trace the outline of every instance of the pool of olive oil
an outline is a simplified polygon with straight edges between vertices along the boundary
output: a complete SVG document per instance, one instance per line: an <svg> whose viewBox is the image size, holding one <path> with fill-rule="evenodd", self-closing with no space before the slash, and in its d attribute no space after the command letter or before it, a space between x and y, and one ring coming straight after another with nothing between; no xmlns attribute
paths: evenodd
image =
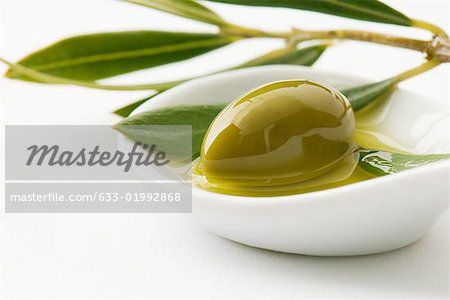
<svg viewBox="0 0 450 300"><path fill-rule="evenodd" d="M209 182L205 176L198 173L194 165L193 178L193 182L198 187L213 192L232 195L260 197L269 196L280 196L307 193L329 189L354 183L374 178L375 176L365 171L357 165L357 160L354 155L350 155L330 171L316 178L308 180L303 182L291 184L275 186L239 186L225 183Z"/></svg>
<svg viewBox="0 0 450 300"><path fill-rule="evenodd" d="M218 193L232 195L260 197L269 196L280 196L307 193L325 190L355 183L375 178L377 177L358 166L358 158L357 153L350 155L337 165L335 168L319 177L298 183L276 186L241 186L224 183L214 183L208 182L207 178L198 171L196 163L193 169L193 183L199 188ZM368 148L389 151L404 152L388 144L388 139L381 135L374 126L373 131L357 131L356 136L356 142L360 141Z"/></svg>
<svg viewBox="0 0 450 300"><path fill-rule="evenodd" d="M211 181L200 166L199 161L195 164L192 170L193 178L193 183L199 188L213 192L232 195L262 197L269 196L280 196L307 193L325 190L355 183L375 178L376 176L364 170L358 166L358 154L341 151L342 157L333 167L328 169L319 175L311 178L305 178L296 182L287 181L272 185L268 179L267 184L254 184L252 181L247 184L227 178L215 177ZM378 114L383 112L388 107L384 103L387 99L379 99L375 105L368 106L356 115L356 124L354 133L355 147L349 147L354 151L360 146L368 149L372 149L397 152L409 152L404 147L396 144L375 125L367 126L358 126L358 124L367 124L366 120L374 116L371 114L376 110ZM269 109L271 113L275 113L284 114L279 109L274 106ZM319 118L325 119L330 117L329 110L325 116L317 115ZM344 139L341 132L346 132L346 128L342 129L336 133ZM316 160L314 155L307 159ZM291 121L288 126L296 126ZM321 151L318 155L325 155ZM227 119L222 117L225 120L220 120L221 123ZM264 88L264 92L267 92L267 88ZM234 163L231 159L228 163ZM339 112L338 108L334 113ZM342 117L339 122L343 122Z"/></svg>

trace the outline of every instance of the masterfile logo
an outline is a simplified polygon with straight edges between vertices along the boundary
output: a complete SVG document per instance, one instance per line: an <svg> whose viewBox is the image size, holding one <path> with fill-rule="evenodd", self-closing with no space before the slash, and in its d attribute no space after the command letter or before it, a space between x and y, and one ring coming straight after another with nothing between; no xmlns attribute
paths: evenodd
<svg viewBox="0 0 450 300"><path fill-rule="evenodd" d="M192 156L191 144L191 126L128 126L120 131L133 132L136 140L127 139L116 130L108 126L14 126L5 127L6 144L5 205L6 212L132 212L191 212L192 187L189 173L176 174L175 170L181 165L186 166L190 165ZM166 137L177 135L177 143L169 143Z"/></svg>

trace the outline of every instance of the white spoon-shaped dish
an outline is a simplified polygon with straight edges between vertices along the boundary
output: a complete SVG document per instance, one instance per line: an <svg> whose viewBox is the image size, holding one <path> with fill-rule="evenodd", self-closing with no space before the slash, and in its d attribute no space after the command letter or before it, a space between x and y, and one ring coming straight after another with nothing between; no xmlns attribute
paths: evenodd
<svg viewBox="0 0 450 300"><path fill-rule="evenodd" d="M255 247L290 253L325 256L361 255L394 250L408 245L421 238L447 209L449 202L450 162L440 162L399 173L337 188L305 194L271 197L243 197L213 193L193 187L193 212L196 218L207 230L231 240ZM310 68L295 66L267 66L227 72L187 82L157 96L140 106L133 114L171 106L193 104L213 104L228 103L247 91L268 82L290 79L311 79L339 88L357 85L366 82L344 75L324 73ZM383 109L374 111L360 123L365 128L376 128L379 132L397 143L397 147L420 153L450 153L449 112L447 108L421 96L399 89L392 95Z"/></svg>

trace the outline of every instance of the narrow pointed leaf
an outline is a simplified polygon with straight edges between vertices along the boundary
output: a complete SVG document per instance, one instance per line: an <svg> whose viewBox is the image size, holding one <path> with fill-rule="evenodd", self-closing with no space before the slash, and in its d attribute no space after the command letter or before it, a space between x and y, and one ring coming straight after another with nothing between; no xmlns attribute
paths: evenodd
<svg viewBox="0 0 450 300"><path fill-rule="evenodd" d="M234 38L211 34L151 31L128 31L124 32L105 33L85 35L65 39L30 55L17 63L37 71L59 77L87 81L91 81L175 62L185 60L205 53L229 44L235 40ZM13 71L9 70L6 75L7 77L25 79Z"/></svg>
<svg viewBox="0 0 450 300"><path fill-rule="evenodd" d="M192 150L193 158L200 156L200 150L203 139L209 126L218 113L226 106L224 105L199 105L197 106L179 106L151 111L139 114L125 119L116 124L114 128L129 138L133 140L141 139L139 132L133 132L131 125L192 125Z"/></svg>
<svg viewBox="0 0 450 300"><path fill-rule="evenodd" d="M365 170L377 176L383 176L399 172L431 163L450 159L450 154L439 154L417 155L393 153L389 152L373 150L359 150L359 166Z"/></svg>
<svg viewBox="0 0 450 300"><path fill-rule="evenodd" d="M113 112L115 114L122 117L128 117L135 109L148 100L152 98L158 94L158 93L144 98L125 106L118 109Z"/></svg>
<svg viewBox="0 0 450 300"><path fill-rule="evenodd" d="M211 10L197 2L189 0L123 0L127 2L140 5L159 10L173 14L183 17L191 19L220 26L227 24L221 17Z"/></svg>
<svg viewBox="0 0 450 300"><path fill-rule="evenodd" d="M180 83L179 81L164 82L156 83L152 83L132 85L116 85L100 84L95 82L89 81L78 80L55 76L37 71L33 69L19 64L15 64L8 61L0 57L0 61L10 67L10 71L9 72L13 71L22 76L21 79L29 80L33 80L37 82L51 84L58 84L71 85L89 88L107 90L118 90L125 91L148 90L163 91L168 89ZM4 75L7 76L8 74Z"/></svg>
<svg viewBox="0 0 450 300"><path fill-rule="evenodd" d="M347 98L349 100L354 111L360 110L379 98L380 97L392 91L396 87L397 82L396 78L391 78L386 80L370 84L359 86L353 88L345 89L341 91Z"/></svg>
<svg viewBox="0 0 450 300"><path fill-rule="evenodd" d="M412 26L412 20L400 12L377 0L275 0L209 0L209 1L233 4L255 6L281 7L312 11L324 13L343 17L367 21L377 22L407 26Z"/></svg>

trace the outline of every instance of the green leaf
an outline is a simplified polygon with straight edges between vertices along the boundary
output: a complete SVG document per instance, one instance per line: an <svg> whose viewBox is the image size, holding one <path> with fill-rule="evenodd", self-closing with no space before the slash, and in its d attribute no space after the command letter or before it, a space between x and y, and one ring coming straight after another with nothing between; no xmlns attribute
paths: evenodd
<svg viewBox="0 0 450 300"><path fill-rule="evenodd" d="M193 158L200 156L200 148L207 130L212 121L225 106L225 105L208 105L186 106L179 106L151 111L145 112L125 119L114 125L114 128L129 138L135 141L142 141L141 136L139 131L134 131L132 126L145 125L192 125L192 154ZM170 139L171 137L160 137L163 139ZM172 138L177 139L180 137L173 137ZM147 142L151 145L151 140ZM172 141L166 141L166 143L170 143ZM173 143L178 142L174 139Z"/></svg>
<svg viewBox="0 0 450 300"><path fill-rule="evenodd" d="M255 6L282 7L319 12L343 17L367 21L377 22L407 26L412 26L412 20L403 14L379 1L375 0L275 0L209 0L209 1L233 4Z"/></svg>
<svg viewBox="0 0 450 300"><path fill-rule="evenodd" d="M133 85L108 85L100 84L95 82L79 80L70 79L56 76L40 72L33 69L24 66L19 64L14 64L0 57L0 61L6 64L12 70L27 80L33 80L40 83L73 85L83 87L96 89L109 90L119 90L123 91L140 90L150 90L163 91L173 87L173 86L178 85L181 81L162 82L158 83L152 83Z"/></svg>
<svg viewBox="0 0 450 300"><path fill-rule="evenodd" d="M192 19L203 22L220 26L227 24L221 17L206 7L197 2L189 0L123 0L123 1L144 6L159 10L180 16L187 18Z"/></svg>
<svg viewBox="0 0 450 300"><path fill-rule="evenodd" d="M156 94L146 97L130 104L120 108L114 111L113 113L119 116L124 117L128 117L135 109L148 100L152 98L157 95L159 94L157 92Z"/></svg>
<svg viewBox="0 0 450 300"><path fill-rule="evenodd" d="M393 90L396 85L398 81L396 78L392 78L374 83L355 87L342 90L341 92L345 95L350 102L352 107L354 111L360 110L380 97L385 95Z"/></svg>
<svg viewBox="0 0 450 300"><path fill-rule="evenodd" d="M394 153L374 150L362 150L364 149L358 151L359 155L358 163L361 168L377 176L382 176L391 174L435 162L450 159L450 154L438 154L418 155Z"/></svg>
<svg viewBox="0 0 450 300"><path fill-rule="evenodd" d="M64 78L86 81L96 80L130 72L185 60L227 45L233 42L236 38L213 34L151 31L128 31L122 32L105 33L84 35L65 39L30 55L17 63L21 65L46 74ZM25 79L13 71L9 70L6 75L7 77Z"/></svg>

